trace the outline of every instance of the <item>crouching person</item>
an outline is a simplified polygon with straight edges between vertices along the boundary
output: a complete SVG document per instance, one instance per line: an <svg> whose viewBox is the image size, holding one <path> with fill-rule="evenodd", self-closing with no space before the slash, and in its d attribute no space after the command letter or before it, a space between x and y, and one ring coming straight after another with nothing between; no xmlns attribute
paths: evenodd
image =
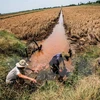
<svg viewBox="0 0 100 100"><path fill-rule="evenodd" d="M67 72L66 72L67 71L67 68L65 67L64 59L65 61L69 61L69 56L71 56L69 54L66 54L63 52L63 53L57 54L55 56L54 55L50 62L49 62L50 68L51 68L51 71L57 75L59 75L59 77L58 80L63 80L63 79L66 75ZM60 66L61 63L63 63L63 65L62 66ZM63 73L63 76L60 74ZM64 70L64 71L63 70ZM63 72L64 72L64 73Z"/></svg>
<svg viewBox="0 0 100 100"><path fill-rule="evenodd" d="M31 82L36 83L36 80L25 75L24 74L24 70L28 65L25 60L21 60L17 63L16 64L16 65L8 74L6 78L6 84L8 84L12 85L16 83L21 82L23 83L24 81L24 79L30 80Z"/></svg>

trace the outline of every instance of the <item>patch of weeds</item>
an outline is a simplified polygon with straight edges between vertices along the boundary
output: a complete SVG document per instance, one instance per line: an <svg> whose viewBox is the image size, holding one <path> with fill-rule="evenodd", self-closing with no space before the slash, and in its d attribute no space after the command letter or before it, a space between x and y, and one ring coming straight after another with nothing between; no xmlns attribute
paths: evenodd
<svg viewBox="0 0 100 100"><path fill-rule="evenodd" d="M76 57L78 58L74 60L76 61L73 63L75 63L75 67L74 71L70 74L68 80L66 81L66 85L69 86L74 86L78 81L84 77L92 74L92 65L90 64L90 60L86 57L82 56L78 56L80 57Z"/></svg>
<svg viewBox="0 0 100 100"><path fill-rule="evenodd" d="M94 59L100 56L100 47L94 46L88 46L85 51L84 53L84 57L85 55L86 57Z"/></svg>
<svg viewBox="0 0 100 100"><path fill-rule="evenodd" d="M12 86L12 87L6 85L6 81L5 83L6 77L7 75L10 70L14 67L15 67L16 62L20 60L18 59L22 59L22 58L16 55L14 55L10 57L6 55L6 56L2 54L2 56L0 53L0 100L29 100L30 94L29 95L29 91L25 86L21 86L18 88L17 89Z"/></svg>
<svg viewBox="0 0 100 100"><path fill-rule="evenodd" d="M75 86L75 85L78 81L84 77L86 77L93 74L94 72L93 64L94 60L100 56L100 48L96 46L90 46L85 49L87 50L81 53L76 54L76 55L73 60L73 65L75 66L74 70L69 76L67 81L66 82L66 86ZM98 71L100 71L99 69Z"/></svg>
<svg viewBox="0 0 100 100"><path fill-rule="evenodd" d="M24 44L19 40L12 34L5 31L0 31L0 53L3 54L1 53L8 55L13 55L11 54L15 53L20 56L25 56L25 49L26 45Z"/></svg>
<svg viewBox="0 0 100 100"><path fill-rule="evenodd" d="M11 87L7 86L5 81L6 79L6 77L9 71L14 67L15 67L16 62L17 62L24 57L25 53L25 44L24 44L19 40L12 34L5 31L0 31L0 100L29 100L29 91L24 87L26 86L22 86L17 89L16 90L13 86Z"/></svg>
<svg viewBox="0 0 100 100"><path fill-rule="evenodd" d="M45 82L45 83L41 88L40 90L42 91L46 91L51 90L56 91L59 87L59 85L54 81L49 81Z"/></svg>

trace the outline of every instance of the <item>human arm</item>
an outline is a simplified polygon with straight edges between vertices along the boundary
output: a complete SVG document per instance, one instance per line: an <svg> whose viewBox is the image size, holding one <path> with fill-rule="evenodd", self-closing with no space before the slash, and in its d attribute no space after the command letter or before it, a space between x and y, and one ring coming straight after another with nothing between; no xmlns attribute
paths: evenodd
<svg viewBox="0 0 100 100"><path fill-rule="evenodd" d="M33 82L33 83L37 83L37 81L33 78L31 78L27 76L20 73L21 74L16 75L19 77L25 79L27 79Z"/></svg>
<svg viewBox="0 0 100 100"><path fill-rule="evenodd" d="M38 69L34 69L27 67L26 70L30 70L35 73L38 73L40 71Z"/></svg>
<svg viewBox="0 0 100 100"><path fill-rule="evenodd" d="M65 68L67 70L66 64L67 66L66 62L68 62L62 58L61 60L59 72L62 72Z"/></svg>

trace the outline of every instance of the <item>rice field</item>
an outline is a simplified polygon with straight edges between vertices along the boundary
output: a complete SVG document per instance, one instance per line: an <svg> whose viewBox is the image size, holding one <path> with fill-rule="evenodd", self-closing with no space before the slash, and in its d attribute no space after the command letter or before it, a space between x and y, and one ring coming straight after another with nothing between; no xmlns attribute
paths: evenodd
<svg viewBox="0 0 100 100"><path fill-rule="evenodd" d="M19 39L28 40L32 40L32 38L36 38L34 39L39 40L46 38L45 37L49 35L52 28L55 24L57 19L58 19L60 11L60 8L55 8L57 9L50 9L38 12L26 14L25 15L21 15L8 18L7 18L0 20L0 30L6 30L16 35Z"/></svg>
<svg viewBox="0 0 100 100"><path fill-rule="evenodd" d="M0 50L1 50L0 54L1 70L1 78L0 82L2 83L0 87L1 97L0 97L2 100L6 99L10 99L19 100L19 99L26 100L55 100L100 100L100 73L99 68L98 66L97 73L96 75L93 71L90 76L90 74L86 76L81 76L80 73L83 75L84 73L79 72L78 68L83 67L82 72L85 71L87 72L88 68L95 67L92 64L96 58L100 56L100 45L99 48L91 46L91 48L88 48L87 52L83 52L83 54L79 53L79 56L76 52L76 55L71 59L75 61L73 62L72 62L76 69L72 72L65 84L60 83L56 81L48 81L35 92L29 95L29 91L23 86L23 90L19 89L19 91L12 88L7 88L5 84L5 77L8 71L7 71L9 66L6 64L9 62L13 62L12 64L18 60L21 55L19 55L19 51L24 50L24 49L26 45L19 41L19 39L31 41L34 37L36 40L40 40L46 38L51 32L54 26L57 22L59 17L60 9L61 8L54 8L56 9L52 9L44 10L40 12L36 12L23 15L16 16L0 20L0 30L6 30L6 31L0 31L1 39L0 46L1 46ZM62 8L64 19L64 24L67 37L70 40L71 46L74 44L77 50L83 50L86 46L91 45L96 45L100 44L100 6L77 6L73 7L66 7ZM9 34L6 32L7 31L9 31ZM15 36L11 34L15 34L16 38ZM16 52L17 49L18 54ZM16 55L18 55L17 59ZM91 63L91 65L89 64L87 63ZM79 77L79 79L76 78ZM13 54L12 56L10 55Z"/></svg>
<svg viewBox="0 0 100 100"><path fill-rule="evenodd" d="M73 7L65 7L63 8L64 22L65 22L66 34L68 35L68 39L72 41L70 42L73 44L75 44L79 47L84 47L86 45L98 45L96 44L100 43L100 6L75 6Z"/></svg>

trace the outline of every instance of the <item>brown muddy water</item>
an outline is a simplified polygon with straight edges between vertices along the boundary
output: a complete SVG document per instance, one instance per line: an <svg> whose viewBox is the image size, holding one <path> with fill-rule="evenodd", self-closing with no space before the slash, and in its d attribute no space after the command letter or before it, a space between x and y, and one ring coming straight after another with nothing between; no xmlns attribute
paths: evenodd
<svg viewBox="0 0 100 100"><path fill-rule="evenodd" d="M68 52L69 48L69 44L67 40L67 38L65 34L65 30L63 24L63 16L62 12L61 12L58 23L54 28L52 33L48 38L41 42L41 43L43 47L41 52L36 52L32 55L31 60L30 66L34 69L35 69L39 68L40 70L45 68L42 67L44 66L46 68L48 68L49 65L48 65L53 56L59 53L62 53L64 50L64 52ZM66 65L69 71L71 70L71 60L67 62L66 61Z"/></svg>

